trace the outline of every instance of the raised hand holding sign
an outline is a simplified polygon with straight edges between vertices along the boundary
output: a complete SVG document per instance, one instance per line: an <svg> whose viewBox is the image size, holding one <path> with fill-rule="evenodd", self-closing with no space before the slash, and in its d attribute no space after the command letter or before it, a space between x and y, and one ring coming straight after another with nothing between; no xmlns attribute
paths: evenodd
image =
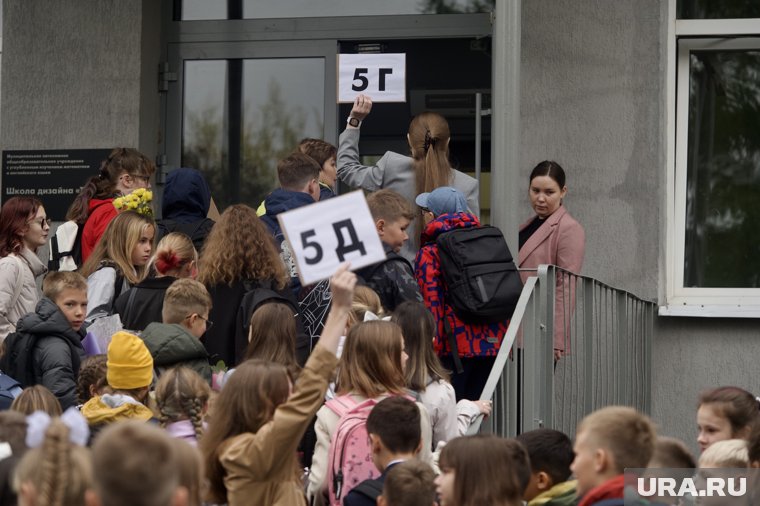
<svg viewBox="0 0 760 506"><path fill-rule="evenodd" d="M296 262L300 281L305 286L330 277L342 262L350 261L352 270L385 260L385 253L378 235L363 193L359 190L345 195L289 211L277 216Z"/></svg>
<svg viewBox="0 0 760 506"><path fill-rule="evenodd" d="M381 54L338 54L338 102L352 102L360 93L370 96L374 102L406 102L405 67L405 53L383 53Z"/></svg>

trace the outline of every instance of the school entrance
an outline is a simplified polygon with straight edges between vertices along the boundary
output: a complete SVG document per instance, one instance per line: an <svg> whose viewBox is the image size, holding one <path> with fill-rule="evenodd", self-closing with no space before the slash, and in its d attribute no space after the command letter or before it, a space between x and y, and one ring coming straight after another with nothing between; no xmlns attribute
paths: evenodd
<svg viewBox="0 0 760 506"><path fill-rule="evenodd" d="M276 163L306 137L322 138L336 145L350 110L350 104L337 104L337 60L340 53L406 53L406 103L377 104L362 126L360 150L366 164L378 158L388 149L407 154L406 134L410 118L427 109L444 115L450 122L452 166L481 179L481 207L487 220L490 190L490 95L492 78L491 13L421 14L416 2L316 1L180 1L173 2L164 9L164 52L159 87L163 92L161 103L161 134L158 149L164 172L177 167L194 167L204 172L220 209L238 201L256 207L264 195L277 186Z"/></svg>

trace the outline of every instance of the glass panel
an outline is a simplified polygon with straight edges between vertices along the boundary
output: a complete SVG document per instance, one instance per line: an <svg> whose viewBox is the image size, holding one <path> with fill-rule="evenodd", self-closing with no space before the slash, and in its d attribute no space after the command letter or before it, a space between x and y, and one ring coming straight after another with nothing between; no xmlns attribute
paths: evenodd
<svg viewBox="0 0 760 506"><path fill-rule="evenodd" d="M690 80L688 144L686 228L684 287L721 287L760 288L760 168L760 50L746 51L693 51L690 56Z"/></svg>
<svg viewBox="0 0 760 506"><path fill-rule="evenodd" d="M203 172L211 188L215 201L220 209L240 201L256 208L267 193L278 186L276 174L277 161L292 151L303 137L323 138L324 132L324 58L282 58L281 59L217 60L185 61L182 166L197 168Z"/></svg>
<svg viewBox="0 0 760 506"><path fill-rule="evenodd" d="M284 58L280 59L267 59L245 60L243 66L243 118L240 191L241 201L257 206L267 193L278 186L276 166L278 161L292 151L303 137L323 138L324 125L324 60L320 58Z"/></svg>
<svg viewBox="0 0 760 506"><path fill-rule="evenodd" d="M182 0L181 20L211 20L228 19L227 8L228 0Z"/></svg>
<svg viewBox="0 0 760 506"><path fill-rule="evenodd" d="M494 0L323 0L237 0L242 3L244 19L292 18L335 16L362 16L385 15L474 13L494 11ZM227 5L229 0L182 0L182 20L199 20L228 19Z"/></svg>
<svg viewBox="0 0 760 506"><path fill-rule="evenodd" d="M227 189L229 185L229 176L228 172L225 113L227 100L227 60L204 60L202 61L186 61L184 67L183 127L182 146L182 166L195 168L203 172L212 189L212 195L219 206L226 204L230 199Z"/></svg>
<svg viewBox="0 0 760 506"><path fill-rule="evenodd" d="M760 18L760 3L756 0L678 0L677 5L677 17L680 19L722 19L755 18Z"/></svg>

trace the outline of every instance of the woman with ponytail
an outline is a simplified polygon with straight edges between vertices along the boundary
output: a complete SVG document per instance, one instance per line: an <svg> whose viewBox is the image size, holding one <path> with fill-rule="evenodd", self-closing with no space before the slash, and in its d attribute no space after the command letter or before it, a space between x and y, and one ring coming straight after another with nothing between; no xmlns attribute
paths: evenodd
<svg viewBox="0 0 760 506"><path fill-rule="evenodd" d="M85 494L92 486L92 466L89 451L85 446L89 437L88 426L81 414L74 408L70 408L61 418L51 418L43 412L35 412L27 418L27 428L26 443L30 449L24 456L16 469L14 480L14 486L20 506L80 506L85 504Z"/></svg>
<svg viewBox="0 0 760 506"><path fill-rule="evenodd" d="M155 393L161 426L165 428L171 436L184 440L193 446L197 446L198 442L202 437L205 427L203 420L210 394L210 388L208 384L198 373L187 367L173 367L162 374L157 384Z"/></svg>
<svg viewBox="0 0 760 506"><path fill-rule="evenodd" d="M359 95L354 102L346 128L340 137L337 162L337 177L348 185L370 191L389 189L396 191L414 205L416 196L442 186L452 186L465 195L469 209L474 215L479 216L479 193L477 180L451 167L449 160L449 149L450 133L447 121L437 113L423 112L412 119L407 136L411 157L389 151L373 166L361 165L359 153L360 125L372 109L372 102L369 96ZM419 232L421 228L421 214L407 230L410 240L405 243L400 254L412 262L419 246Z"/></svg>
<svg viewBox="0 0 760 506"><path fill-rule="evenodd" d="M190 237L183 233L173 232L161 238L151 263L156 276L145 279L119 296L115 303L115 310L120 316L124 328L137 331L143 331L151 322L161 322L164 296L167 289L176 280L182 278L195 278L197 274L197 266L198 254Z"/></svg>
<svg viewBox="0 0 760 506"><path fill-rule="evenodd" d="M67 212L66 219L74 221L83 228L81 245L83 263L90 256L109 223L119 213L113 205L114 198L128 194L139 188L150 188L150 179L155 170L155 164L143 154L133 148L117 148L112 150L108 158L102 162L99 174L90 178L84 185Z"/></svg>

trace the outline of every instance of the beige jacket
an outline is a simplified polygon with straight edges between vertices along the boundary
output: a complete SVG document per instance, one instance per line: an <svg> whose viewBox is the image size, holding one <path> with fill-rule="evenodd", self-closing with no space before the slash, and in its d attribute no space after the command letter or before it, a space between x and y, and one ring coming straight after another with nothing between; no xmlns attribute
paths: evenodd
<svg viewBox="0 0 760 506"><path fill-rule="evenodd" d="M318 408L322 405L329 380L339 361L332 353L318 344L307 362L298 379L292 396L276 409L273 419L262 427L257 433L243 433L224 442L220 455L220 462L225 471L224 484L227 490L228 506L251 505L295 506L306 504L302 485L297 474L295 453L302 437Z"/></svg>
<svg viewBox="0 0 760 506"><path fill-rule="evenodd" d="M4 341L8 334L15 332L18 320L27 313L34 312L41 297L34 279L47 271L45 266L35 253L25 247L19 255L13 253L0 259L0 342Z"/></svg>
<svg viewBox="0 0 760 506"><path fill-rule="evenodd" d="M325 405L317 413L317 419L315 425L315 430L317 437L317 441L310 470L307 494L313 505L318 506L326 504L324 500L327 490L327 474L329 449L332 436L336 430L339 420L338 415ZM422 449L418 458L425 463L432 464L432 455L431 450L432 432L429 415L423 403L417 402L420 411L421 422ZM352 395L357 402L362 402L368 398L358 395ZM379 401L387 396L380 396Z"/></svg>

